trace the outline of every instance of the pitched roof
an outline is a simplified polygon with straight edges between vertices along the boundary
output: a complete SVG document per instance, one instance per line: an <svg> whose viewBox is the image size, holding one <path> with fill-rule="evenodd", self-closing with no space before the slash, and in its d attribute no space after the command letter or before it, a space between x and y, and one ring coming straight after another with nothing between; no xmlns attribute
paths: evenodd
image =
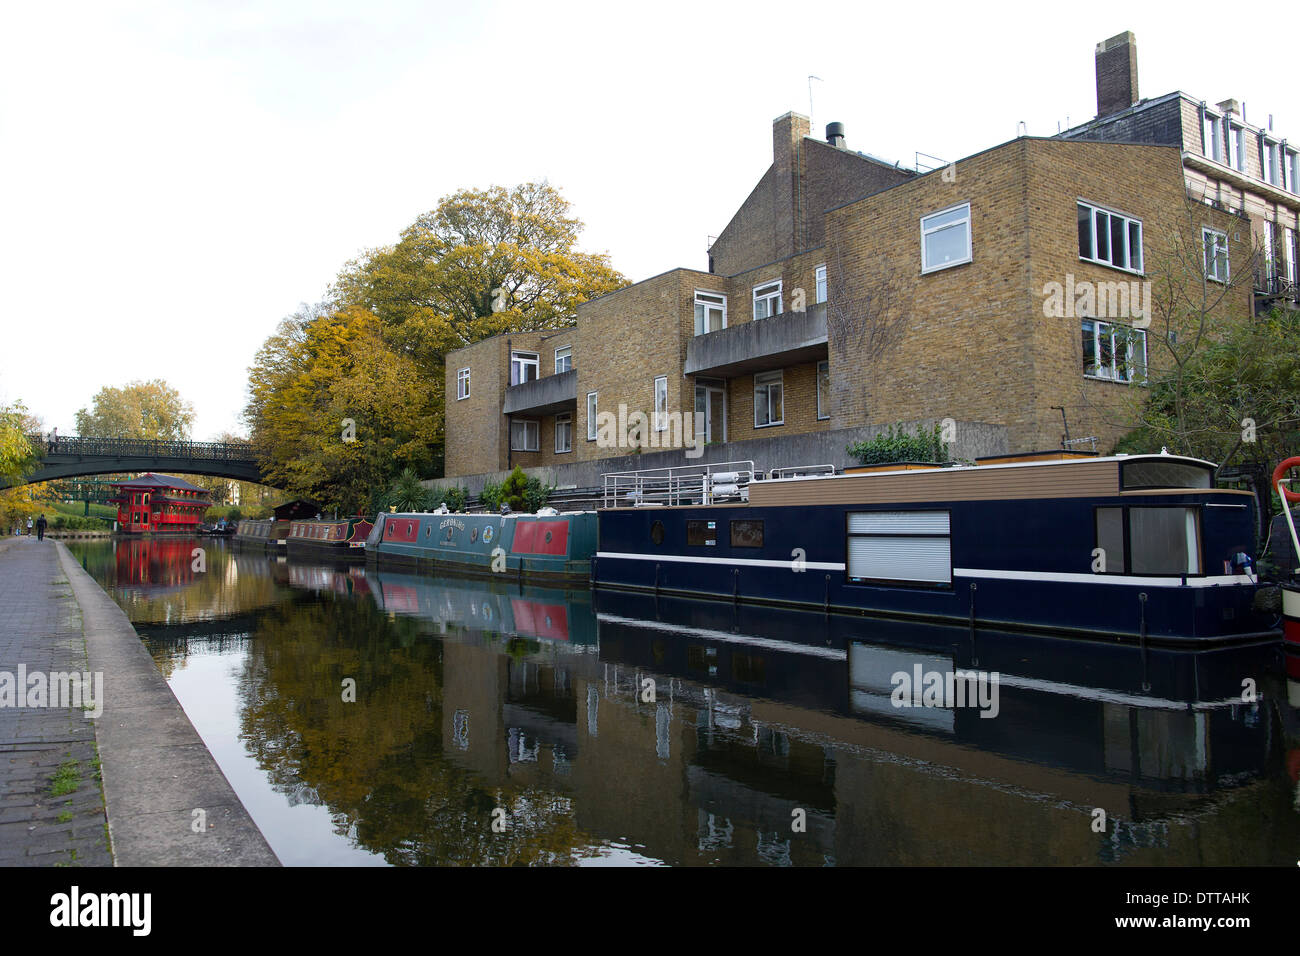
<svg viewBox="0 0 1300 956"><path fill-rule="evenodd" d="M170 488L189 491L198 491L206 494L207 490L180 478L152 473L147 473L134 479L111 483L113 487L133 488L144 487Z"/></svg>

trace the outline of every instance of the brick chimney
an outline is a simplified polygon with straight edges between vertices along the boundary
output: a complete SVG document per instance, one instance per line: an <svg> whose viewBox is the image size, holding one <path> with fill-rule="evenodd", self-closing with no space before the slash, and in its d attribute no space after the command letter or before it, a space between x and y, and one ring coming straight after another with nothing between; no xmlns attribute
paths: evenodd
<svg viewBox="0 0 1300 956"><path fill-rule="evenodd" d="M1097 44L1095 53L1098 118L1122 111L1138 102L1139 98L1136 42L1134 33L1127 31Z"/></svg>
<svg viewBox="0 0 1300 956"><path fill-rule="evenodd" d="M797 252L801 213L799 206L802 199L801 182L802 140L810 134L810 118L790 111L774 121L773 134L774 214L773 218L775 258L783 258Z"/></svg>

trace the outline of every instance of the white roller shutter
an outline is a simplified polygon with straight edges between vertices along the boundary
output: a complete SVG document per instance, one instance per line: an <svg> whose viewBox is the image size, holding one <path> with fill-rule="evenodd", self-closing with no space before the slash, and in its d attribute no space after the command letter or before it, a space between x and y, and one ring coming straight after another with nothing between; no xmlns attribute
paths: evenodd
<svg viewBox="0 0 1300 956"><path fill-rule="evenodd" d="M948 512L869 512L849 513L848 520L847 574L850 579L858 579L947 585L951 583L951 554Z"/></svg>

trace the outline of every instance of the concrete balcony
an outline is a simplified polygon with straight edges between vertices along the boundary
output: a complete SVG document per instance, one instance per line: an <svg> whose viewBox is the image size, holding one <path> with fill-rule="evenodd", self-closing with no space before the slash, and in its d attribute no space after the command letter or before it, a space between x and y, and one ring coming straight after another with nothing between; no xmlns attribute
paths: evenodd
<svg viewBox="0 0 1300 956"><path fill-rule="evenodd" d="M508 415L528 414L533 415L547 415L576 409L576 368L561 373L540 378L507 388L502 411Z"/></svg>
<svg viewBox="0 0 1300 956"><path fill-rule="evenodd" d="M704 375L723 378L827 359L828 345L825 302L812 306L806 312L790 312L693 337L688 344L684 372L688 375Z"/></svg>

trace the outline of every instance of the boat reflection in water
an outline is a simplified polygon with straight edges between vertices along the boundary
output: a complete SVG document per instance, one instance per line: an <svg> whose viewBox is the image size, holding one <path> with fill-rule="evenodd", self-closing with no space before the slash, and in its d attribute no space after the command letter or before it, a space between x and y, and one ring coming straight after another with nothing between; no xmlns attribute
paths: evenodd
<svg viewBox="0 0 1300 956"><path fill-rule="evenodd" d="M943 627L617 592L566 591L273 560L227 561L219 554L180 596L164 590L140 631L178 697L280 858L286 863L497 864L645 863L712 864L1294 865L1300 836L1295 780L1300 771L1300 668L1288 680L1277 644L1199 651L1157 650ZM963 706L901 706L899 674L923 685L958 670L989 678ZM117 562L106 552L87 565L111 584ZM221 577L236 581L215 604L199 598ZM491 829L497 807L509 816L504 833ZM340 692L354 679L355 699Z"/></svg>

